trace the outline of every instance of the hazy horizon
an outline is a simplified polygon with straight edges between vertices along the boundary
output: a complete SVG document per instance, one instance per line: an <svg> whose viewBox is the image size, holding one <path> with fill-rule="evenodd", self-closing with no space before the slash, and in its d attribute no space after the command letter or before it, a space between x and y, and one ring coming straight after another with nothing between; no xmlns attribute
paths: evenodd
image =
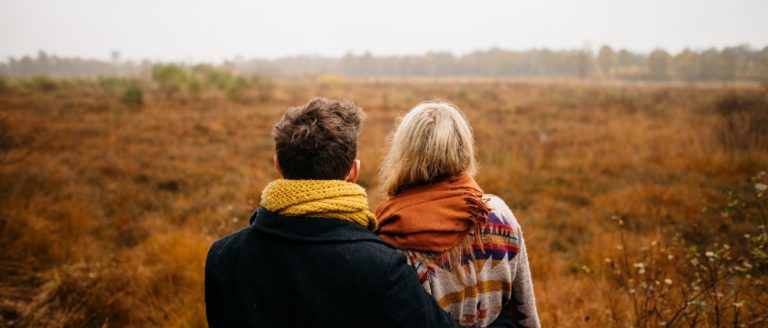
<svg viewBox="0 0 768 328"><path fill-rule="evenodd" d="M673 53L686 48L698 50L745 44L757 49L768 46L768 20L764 19L768 3L763 1L649 1L638 3L603 1L514 3L494 0L470 6L466 3L437 1L367 1L334 0L314 3L292 0L267 4L229 0L210 4L204 1L114 1L76 0L65 3L51 0L34 0L19 2L0 0L0 60L34 54L40 50L60 56L108 59L112 51L118 51L123 59L175 61L222 61L240 56L244 58L272 58L302 55L333 57L368 52L378 56L417 55L435 51L446 51L458 55L497 47L510 50L599 48L604 43L614 48L647 53L658 47Z"/></svg>

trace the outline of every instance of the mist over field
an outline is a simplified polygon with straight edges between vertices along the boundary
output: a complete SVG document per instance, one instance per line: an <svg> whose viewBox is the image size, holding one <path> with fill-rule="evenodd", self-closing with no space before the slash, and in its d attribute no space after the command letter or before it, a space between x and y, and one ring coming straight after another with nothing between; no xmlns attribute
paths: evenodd
<svg viewBox="0 0 768 328"><path fill-rule="evenodd" d="M362 3L338 0L319 3L292 1L273 5L244 1L142 1L105 3L87 0L66 2L36 0L21 2L0 1L0 181L0 327L206 327L203 278L206 254L213 241L246 226L266 184L279 177L274 168L271 128L286 110L316 97L349 99L368 114L358 146L362 167L358 183L366 188L371 209L385 199L376 174L398 118L424 100L439 98L455 103L466 115L475 135L480 170L476 179L485 192L501 196L515 214L524 232L539 314L543 327L765 327L768 323L768 39L765 3L754 1L698 1L623 3L596 1L517 4L497 0L479 4L405 1Z"/></svg>
<svg viewBox="0 0 768 328"><path fill-rule="evenodd" d="M359 78L569 78L596 80L654 81L739 81L768 82L768 48L754 49L747 45L732 46L702 50L686 49L678 53L670 53L662 49L656 49L648 53L639 53L604 45L595 53L590 49L552 50L548 49L535 49L523 51L514 51L496 48L481 50L458 56L448 52L429 52L422 55L376 56L368 52L361 54L349 53L342 57L327 57L306 55L271 59L251 59L237 58L219 63L171 63L123 60L119 52L112 51L110 61L61 57L40 51L34 56L12 57L0 65L0 74L19 77L41 75L60 77L94 78L100 76L149 77L153 66L173 64L191 69L214 66L246 76L256 75L277 78L297 78L331 74Z"/></svg>

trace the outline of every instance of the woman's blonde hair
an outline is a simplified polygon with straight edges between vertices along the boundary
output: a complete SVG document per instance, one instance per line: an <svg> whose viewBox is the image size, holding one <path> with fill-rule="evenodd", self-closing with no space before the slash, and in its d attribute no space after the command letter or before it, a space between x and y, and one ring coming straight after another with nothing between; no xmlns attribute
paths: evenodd
<svg viewBox="0 0 768 328"><path fill-rule="evenodd" d="M383 188L389 195L393 195L410 186L430 183L453 175L464 174L474 175L476 171L476 164L474 156L474 142L471 128L462 112L453 104L443 101L430 101L419 104L407 113L396 128L392 137L390 150L384 159L379 171L379 177Z"/></svg>

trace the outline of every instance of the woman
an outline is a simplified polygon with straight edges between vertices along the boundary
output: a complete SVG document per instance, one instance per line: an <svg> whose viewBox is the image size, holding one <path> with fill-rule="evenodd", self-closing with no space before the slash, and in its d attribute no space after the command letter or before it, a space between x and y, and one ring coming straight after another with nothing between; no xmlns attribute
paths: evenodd
<svg viewBox="0 0 768 328"><path fill-rule="evenodd" d="M518 326L539 327L529 267L521 229L509 207L498 197L484 194L472 177L476 171L472 131L460 110L451 104L444 102L425 102L415 107L404 117L394 133L391 148L380 169L380 178L389 198L378 206L376 215L379 221L378 233L381 238L405 252L411 265L416 269L423 286L452 318L463 326L476 327L487 326L501 315Z"/></svg>

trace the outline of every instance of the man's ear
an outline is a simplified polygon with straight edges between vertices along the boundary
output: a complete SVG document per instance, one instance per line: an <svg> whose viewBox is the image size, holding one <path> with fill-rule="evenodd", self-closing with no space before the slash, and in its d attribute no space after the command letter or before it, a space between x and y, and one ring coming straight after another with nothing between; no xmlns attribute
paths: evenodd
<svg viewBox="0 0 768 328"><path fill-rule="evenodd" d="M276 154L274 156L274 165L276 170L282 179L283 178L284 178L283 174L282 169L278 160L278 158Z"/></svg>
<svg viewBox="0 0 768 328"><path fill-rule="evenodd" d="M349 182L355 183L358 179L361 165L361 161L359 159L355 159L349 173L348 174L345 180Z"/></svg>

